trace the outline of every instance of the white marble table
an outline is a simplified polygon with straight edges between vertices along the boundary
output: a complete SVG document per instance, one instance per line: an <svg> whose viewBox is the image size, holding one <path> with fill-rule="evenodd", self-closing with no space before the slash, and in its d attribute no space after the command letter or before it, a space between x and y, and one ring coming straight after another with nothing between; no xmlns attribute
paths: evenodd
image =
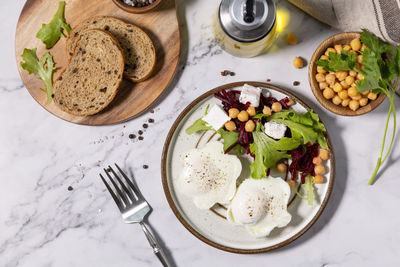
<svg viewBox="0 0 400 267"><path fill-rule="evenodd" d="M124 225L115 206L98 177L101 167L117 162L127 170L134 172L139 185L154 210L150 217L150 221L167 247L178 266L399 266L400 218L398 204L400 200L400 144L396 142L392 156L382 178L372 188L366 185L376 159L388 106L387 101L370 114L354 118L338 117L321 108L312 94L307 82L307 68L296 70L292 67L292 60L296 55L309 59L319 43L335 31L319 23L285 2L280 5L289 11L291 20L285 31L296 32L301 42L296 46L282 46L270 53L251 59L234 58L219 49L213 40L212 27L212 15L219 1L213 0L179 0L179 12L182 27L184 64L178 78L166 95L154 105L155 114L149 112L124 124L102 127L90 127L71 124L52 116L33 100L19 79L14 56L14 38L16 23L24 0L4 1L0 3L0 48L2 52L0 67L0 242L0 266L160 266L138 225ZM217 250L204 244L189 233L177 220L168 206L161 184L160 169L161 150L168 131L174 120L187 104L202 93L221 84L244 80L265 81L268 77L273 84L288 88L303 99L320 114L331 135L337 158L337 174L333 193L325 211L315 225L304 235L288 246L269 253L258 255L237 255ZM129 133L136 133L150 117L156 121L145 130L143 141L133 141L128 138ZM219 72L227 68L237 74L233 77L222 77ZM300 87L291 86L294 80L301 81ZM145 163L149 169L142 169Z"/></svg>

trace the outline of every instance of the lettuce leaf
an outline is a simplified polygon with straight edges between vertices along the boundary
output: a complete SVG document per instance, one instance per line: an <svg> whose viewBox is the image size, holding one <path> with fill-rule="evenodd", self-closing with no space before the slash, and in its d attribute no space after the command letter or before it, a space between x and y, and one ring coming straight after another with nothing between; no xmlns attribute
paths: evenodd
<svg viewBox="0 0 400 267"><path fill-rule="evenodd" d="M189 135L193 134L199 131L213 130L211 126L208 126L206 122L203 120L202 119L206 114L207 116L208 110L210 105L207 105L204 115L200 118L196 120L193 124L186 129L185 132Z"/></svg>
<svg viewBox="0 0 400 267"><path fill-rule="evenodd" d="M42 40L45 45L46 45L46 49L49 49L53 47L58 41L63 35L64 37L63 30L70 34L71 28L66 22L64 17L65 1L61 1L59 4L58 10L49 24L42 24L42 26L36 36L38 39Z"/></svg>
<svg viewBox="0 0 400 267"><path fill-rule="evenodd" d="M303 188L305 192L305 196L301 195L296 189L296 194L301 198L304 200L307 200L309 205L312 206L314 202L315 196L314 186L313 177L310 175L309 175L305 178L305 182L302 187Z"/></svg>
<svg viewBox="0 0 400 267"><path fill-rule="evenodd" d="M267 170L270 168L275 167L278 161L285 158L291 158L287 151L298 147L302 143L300 139L294 138L287 138L285 137L277 141L271 138L264 133L260 131L254 131L253 136L254 142L250 145L250 149L251 153L255 155L254 162L250 165L251 175L253 178L260 179L266 176Z"/></svg>
<svg viewBox="0 0 400 267"><path fill-rule="evenodd" d="M238 154L242 154L243 152L243 148L238 144L238 140L239 134L238 132L229 131L225 131L225 130L221 128L216 132L218 133L222 136L221 137L224 141L224 147L223 145L224 152L225 152L234 145L236 144L236 146L235 147L230 150Z"/></svg>

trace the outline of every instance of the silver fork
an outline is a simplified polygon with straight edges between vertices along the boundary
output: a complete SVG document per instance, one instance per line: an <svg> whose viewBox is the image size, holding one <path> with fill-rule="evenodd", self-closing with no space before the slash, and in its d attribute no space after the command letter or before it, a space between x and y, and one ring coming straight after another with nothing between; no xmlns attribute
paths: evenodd
<svg viewBox="0 0 400 267"><path fill-rule="evenodd" d="M148 203L143 196L135 183L130 179L126 175L116 163L115 166L124 178L125 184L122 180L112 168L108 165L108 169L104 169L105 172L112 184L115 190L114 191L104 178L102 174L99 174L101 178L111 195L118 207L121 213L125 223L139 223L154 252L163 265L169 267L171 266L163 250L158 243L149 226L144 221L145 216L149 213L151 209ZM117 181L117 183L110 174L110 171Z"/></svg>

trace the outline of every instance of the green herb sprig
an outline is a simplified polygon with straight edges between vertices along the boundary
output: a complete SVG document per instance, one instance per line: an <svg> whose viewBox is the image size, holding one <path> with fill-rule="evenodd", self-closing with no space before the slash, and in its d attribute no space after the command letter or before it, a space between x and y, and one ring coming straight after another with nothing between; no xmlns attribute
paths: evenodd
<svg viewBox="0 0 400 267"><path fill-rule="evenodd" d="M387 95L390 105L386 121L384 133L380 153L376 165L368 184L372 185L380 168L389 157L395 137L397 123L394 103L395 91L398 85L400 78L400 46L393 47L376 36L367 30L363 29L361 36L361 41L367 48L360 53L364 56L361 69L358 69L355 64L356 60L355 56L345 51L338 55L334 53L329 53L329 60L321 60L317 61L317 66L322 66L325 70L329 71L352 70L362 74L365 78L356 82L356 87L359 93L371 90L374 93L378 94L382 93ZM391 116L393 119L393 131L391 140L388 148L386 154L384 154L389 124ZM387 56L390 52L392 57Z"/></svg>

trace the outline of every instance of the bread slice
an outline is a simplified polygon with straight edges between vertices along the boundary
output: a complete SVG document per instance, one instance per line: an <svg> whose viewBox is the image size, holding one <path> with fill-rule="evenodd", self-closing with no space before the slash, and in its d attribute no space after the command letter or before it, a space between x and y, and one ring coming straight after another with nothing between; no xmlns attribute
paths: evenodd
<svg viewBox="0 0 400 267"><path fill-rule="evenodd" d="M122 50L117 40L110 34L101 30L88 30L81 34L67 68L56 80L53 88L54 92L54 102L59 108L68 113L79 116L86 116L96 114L105 108L114 98L117 92L119 86L123 79L124 61Z"/></svg>
<svg viewBox="0 0 400 267"><path fill-rule="evenodd" d="M156 58L154 45L148 35L138 27L113 17L101 16L97 17L91 18L82 22L72 30L67 40L67 51L69 55L72 55L78 39L87 29L100 29L110 32L120 43L124 53L125 61L125 69L124 76L129 79L135 82L143 81L150 76L155 66Z"/></svg>

